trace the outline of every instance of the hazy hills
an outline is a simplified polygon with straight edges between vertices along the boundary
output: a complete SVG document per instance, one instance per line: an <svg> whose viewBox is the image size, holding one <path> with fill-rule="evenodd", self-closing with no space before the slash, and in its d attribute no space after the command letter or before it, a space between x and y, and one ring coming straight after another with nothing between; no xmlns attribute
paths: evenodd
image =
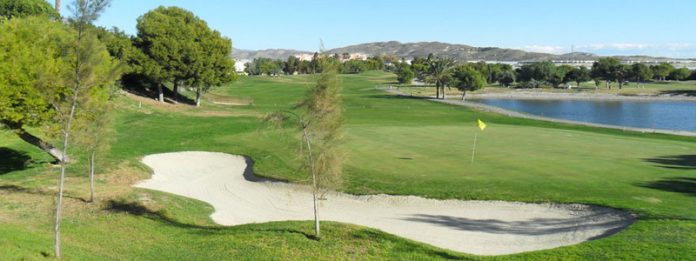
<svg viewBox="0 0 696 261"><path fill-rule="evenodd" d="M390 55L407 58L418 57L424 57L431 53L437 56L453 58L462 61L478 61L482 60L491 61L525 61L548 60L596 60L599 56L589 53L577 52L559 55L546 53L530 52L516 49L512 49L492 47L475 47L467 45L436 42L401 43L396 41L391 41L387 42L377 42L354 45L327 50L326 53L362 53L370 56L381 55ZM232 56L238 59L249 59L260 58L285 59L290 55L303 54L310 54L314 52L286 49L271 49L254 51L248 50L235 49ZM670 60L670 58L642 56L618 56L618 58L625 60Z"/></svg>

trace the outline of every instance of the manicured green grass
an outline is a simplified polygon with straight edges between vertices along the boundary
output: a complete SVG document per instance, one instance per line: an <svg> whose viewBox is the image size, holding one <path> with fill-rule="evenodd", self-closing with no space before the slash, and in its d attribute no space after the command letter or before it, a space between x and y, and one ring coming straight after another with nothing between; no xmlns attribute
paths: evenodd
<svg viewBox="0 0 696 261"><path fill-rule="evenodd" d="M501 257L479 257L442 250L366 228L329 222L324 224L325 238L320 241L311 240L311 222L282 222L226 228L215 226L208 217L213 208L204 203L164 193L129 188L132 182L147 177L148 172L138 161L142 156L154 153L189 150L217 151L251 156L256 161L255 170L260 175L304 183L308 177L298 169L296 132L292 127L275 131L262 123L258 116L274 111L291 109L312 83L313 76L272 77L244 77L234 84L214 91L215 95L254 102L247 106L224 106L206 102L204 108L146 106L139 110L132 99L119 98L116 139L102 161L109 168L99 175L98 191L100 203L89 205L80 201L86 194L86 181L83 161L77 162L69 175L64 234L65 257L73 259L223 259L247 260L270 259L383 259L403 260L426 259L630 259L634 260L687 259L696 255L696 139L663 135L625 133L620 131L511 118L413 98L395 97L375 88L395 81L392 75L376 72L343 76L345 105L345 150L349 158L346 167L344 191L359 194L383 193L415 195L437 198L586 203L625 209L640 215L640 219L626 230L613 236L573 246ZM38 259L51 254L51 210L55 188L55 171L47 166L45 155L15 138L10 132L0 135L0 148L28 154L29 168L14 167L0 174L0 257ZM469 161L477 117L487 122L490 128L480 134L475 164Z"/></svg>

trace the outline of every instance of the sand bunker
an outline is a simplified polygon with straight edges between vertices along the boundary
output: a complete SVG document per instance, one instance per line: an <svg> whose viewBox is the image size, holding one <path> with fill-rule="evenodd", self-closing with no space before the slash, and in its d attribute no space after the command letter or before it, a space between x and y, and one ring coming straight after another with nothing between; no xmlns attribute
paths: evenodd
<svg viewBox="0 0 696 261"><path fill-rule="evenodd" d="M613 234L630 225L635 218L632 214L614 209L576 204L534 204L494 201L433 200L412 196L390 196L386 195L356 196L340 193L327 194L327 199L320 202L320 219L356 224L376 228L402 237L461 252L482 255L499 255L546 249L575 244ZM197 199L211 204L216 210L210 217L216 222L223 225L233 225L291 220L313 220L311 193L308 187L284 183L265 181L253 176L244 157L221 153L199 152L180 152L151 155L144 158L143 162L154 170L152 178L136 185L137 187L158 190Z"/></svg>

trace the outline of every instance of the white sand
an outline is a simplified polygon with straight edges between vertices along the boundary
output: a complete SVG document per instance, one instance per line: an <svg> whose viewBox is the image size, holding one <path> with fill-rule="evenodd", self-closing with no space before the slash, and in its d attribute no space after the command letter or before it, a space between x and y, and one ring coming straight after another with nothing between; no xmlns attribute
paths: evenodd
<svg viewBox="0 0 696 261"><path fill-rule="evenodd" d="M615 233L631 224L635 218L632 214L608 208L573 204L534 204L494 201L433 200L412 196L390 196L386 195L356 196L339 193L328 194L326 200L321 201L320 219L356 224L376 228L399 236L453 250L480 255L498 255L553 248L575 244ZM233 225L291 220L313 220L311 193L308 187L275 182L261 181L252 174L244 157L221 153L199 152L180 152L151 155L144 158L143 162L154 170L152 178L135 185L139 187L163 191L201 200L210 204L216 209L211 216L214 221L223 225Z"/></svg>

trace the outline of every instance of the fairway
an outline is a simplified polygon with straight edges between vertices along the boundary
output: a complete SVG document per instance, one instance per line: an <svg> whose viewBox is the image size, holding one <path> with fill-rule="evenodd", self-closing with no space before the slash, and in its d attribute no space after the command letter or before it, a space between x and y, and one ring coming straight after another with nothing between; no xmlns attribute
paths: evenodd
<svg viewBox="0 0 696 261"><path fill-rule="evenodd" d="M348 159L342 191L354 194L412 195L438 199L489 200L536 202L580 203L620 209L637 214L639 219L625 230L613 236L576 245L547 250L497 257L501 259L688 259L696 254L696 198L693 193L696 182L696 138L634 133L512 118L419 99L393 96L377 88L395 82L393 74L370 72L359 75L343 75L345 111L344 146ZM178 106L175 110L151 104L138 108L138 101L126 96L119 97L115 140L103 160L109 170L98 174L98 204L87 205L79 200L87 194L85 160L81 158L71 169L68 177L64 255L71 259L196 258L266 259L281 256L291 259L373 259L387 256L396 259L488 259L437 248L358 226L327 222L325 239L318 242L305 237L312 230L310 221L277 222L226 228L214 225L210 219L211 206L198 201L150 190L130 188L132 184L149 176L150 170L138 162L146 155L180 151L213 151L248 156L255 161L254 172L262 176L306 184L309 177L301 170L297 152L299 137L295 128L271 129L259 118L269 112L291 109L317 77L313 76L288 76L284 77L242 77L235 84L214 90L214 96L253 102L248 105L215 104L205 97L201 108ZM47 163L48 157L8 132L0 134L2 153L31 163L0 169L0 253L9 253L9 259L40 258L42 252L50 251L51 237L49 229L55 182L55 170ZM479 117L488 124L488 129L479 134L476 161L471 164L471 148Z"/></svg>

